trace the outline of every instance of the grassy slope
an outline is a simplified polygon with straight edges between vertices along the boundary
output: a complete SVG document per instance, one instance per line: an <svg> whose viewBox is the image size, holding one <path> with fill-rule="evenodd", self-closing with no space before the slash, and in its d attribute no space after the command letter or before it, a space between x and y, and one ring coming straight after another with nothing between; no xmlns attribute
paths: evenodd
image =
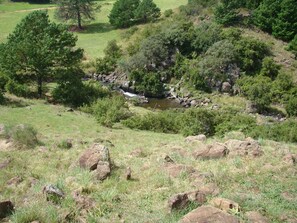
<svg viewBox="0 0 297 223"><path fill-rule="evenodd" d="M197 189L199 188L189 182L186 173L175 179L168 176L163 167L163 158L165 154L169 155L178 163L190 165L202 172L211 172L215 175L208 182L216 183L221 190L220 196L236 200L242 207L243 211L258 210L275 222L281 222L280 217L284 215L291 217L297 217L297 208L295 200L289 201L282 198L281 194L286 191L295 198L297 194L296 185L296 168L282 163L282 155L288 151L297 152L296 145L290 145L265 141L261 141L266 155L256 159L237 157L217 160L199 161L194 160L190 154L197 146L186 144L183 137L179 135L161 134L144 131L135 131L123 128L119 125L116 129L109 129L97 125L93 117L79 112L66 112L63 106L49 105L42 101L28 100L22 100L14 106L0 106L0 122L7 125L25 123L33 125L39 131L39 137L46 147L45 151L39 148L28 150L0 151L0 162L8 157L12 158L12 162L8 168L2 170L0 177L0 200L9 198L13 200L17 206L17 211L13 218L14 222L27 222L23 219L30 217L31 221L38 219L43 222L57 222L57 215L62 214L71 210L77 211L71 195L72 191L82 188L88 191L90 197L94 198L98 208L90 212L88 222L93 222L92 219L100 219L100 222L119 222L118 213L128 222L177 222L182 214L169 215L166 206L168 198L174 194ZM113 170L112 176L101 184L91 179L91 174L74 166L82 151L98 139L109 140L113 143L115 147L110 147L111 157L117 168ZM47 183L59 184L68 194L60 209L48 204L41 193L42 187ZM57 144L65 139L73 139L74 147L68 150L58 148ZM20 175L24 180L19 186L7 186L6 182L11 178ZM133 181L125 181L124 176L125 170L129 165L132 169ZM138 158L129 155L134 149L141 148L146 156ZM39 183L30 188L30 177L38 178ZM189 153L185 158L179 154L179 149ZM214 140L209 138L208 143Z"/></svg>
<svg viewBox="0 0 297 223"><path fill-rule="evenodd" d="M122 30L112 28L108 21L108 15L112 7L113 1L104 0L106 1L99 1L102 5L101 12L96 16L96 20L87 25L87 30L78 34L78 46L84 48L87 56L87 57L92 58L103 56L103 50L106 46L108 41L115 39L119 39ZM11 33L18 22L19 23L32 9L41 8L47 8L55 6L53 5L41 5L22 3L10 3L6 2L0 5L0 42L4 42L9 33ZM187 3L187 0L155 0L155 3L160 7L162 11L172 8L176 8L181 5ZM50 9L49 12L50 17L54 20L53 18L54 10Z"/></svg>

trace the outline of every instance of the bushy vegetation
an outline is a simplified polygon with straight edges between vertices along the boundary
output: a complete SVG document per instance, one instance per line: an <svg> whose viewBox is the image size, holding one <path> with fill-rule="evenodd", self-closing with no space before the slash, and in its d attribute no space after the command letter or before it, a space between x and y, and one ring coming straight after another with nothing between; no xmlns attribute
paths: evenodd
<svg viewBox="0 0 297 223"><path fill-rule="evenodd" d="M5 137L10 140L11 140L18 146L24 148L34 148L39 142L37 136L37 131L32 126L28 125L16 125L14 126L5 126Z"/></svg>

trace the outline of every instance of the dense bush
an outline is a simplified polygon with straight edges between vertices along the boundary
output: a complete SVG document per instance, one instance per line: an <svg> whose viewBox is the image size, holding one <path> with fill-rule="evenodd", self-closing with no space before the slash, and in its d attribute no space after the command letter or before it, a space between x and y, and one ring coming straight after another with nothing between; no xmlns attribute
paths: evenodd
<svg viewBox="0 0 297 223"><path fill-rule="evenodd" d="M297 116L297 100L296 96L291 96L288 101L286 105L285 106L286 112L287 112L289 116Z"/></svg>
<svg viewBox="0 0 297 223"><path fill-rule="evenodd" d="M262 62L262 67L260 73L261 75L269 77L273 80L278 76L279 72L279 71L281 67L278 63L277 65L273 59L274 58L269 57L265 57Z"/></svg>
<svg viewBox="0 0 297 223"><path fill-rule="evenodd" d="M108 97L101 99L98 100L91 104L90 107L86 107L82 108L83 111L87 111L93 114L98 122L99 123L103 125L108 127L112 127L114 123L118 122L121 120L128 118L131 114L126 104L125 99L124 97L120 96L114 96L112 97Z"/></svg>
<svg viewBox="0 0 297 223"><path fill-rule="evenodd" d="M31 94L30 88L25 84L21 84L13 80L9 79L5 86L5 90L8 92L20 97L29 97Z"/></svg>
<svg viewBox="0 0 297 223"><path fill-rule="evenodd" d="M224 25L231 25L237 22L239 17L237 8L238 6L236 1L232 0L221 0L221 3L216 6L215 11L215 19L217 23Z"/></svg>
<svg viewBox="0 0 297 223"><path fill-rule="evenodd" d="M160 17L161 13L159 8L157 6L153 1L154 0L142 0L136 9L134 13L135 15L135 19L140 23L145 23L149 21L153 21Z"/></svg>
<svg viewBox="0 0 297 223"><path fill-rule="evenodd" d="M289 44L287 48L287 50L291 51L295 56L295 59L297 59L297 33L294 38Z"/></svg>
<svg viewBox="0 0 297 223"><path fill-rule="evenodd" d="M10 139L19 146L21 147L28 148L34 148L38 143L37 132L32 126L28 125L17 125L15 126L5 126L5 133L6 137Z"/></svg>

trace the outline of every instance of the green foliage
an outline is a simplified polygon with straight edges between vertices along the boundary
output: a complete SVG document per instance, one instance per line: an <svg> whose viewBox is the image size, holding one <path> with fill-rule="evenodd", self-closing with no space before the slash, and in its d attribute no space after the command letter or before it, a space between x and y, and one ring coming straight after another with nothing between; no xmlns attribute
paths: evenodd
<svg viewBox="0 0 297 223"><path fill-rule="evenodd" d="M265 57L262 62L262 67L260 73L261 75L269 77L273 80L278 76L281 66L275 63L275 61L270 57Z"/></svg>
<svg viewBox="0 0 297 223"><path fill-rule="evenodd" d="M172 9L168 9L164 11L164 16L167 17L171 17L169 16L173 15L173 10Z"/></svg>
<svg viewBox="0 0 297 223"><path fill-rule="evenodd" d="M292 97L291 95L286 105L285 106L286 112L287 112L289 116L297 116L297 100L296 96L292 95Z"/></svg>
<svg viewBox="0 0 297 223"><path fill-rule="evenodd" d="M290 95L294 85L292 75L285 73L280 73L277 77L273 82L271 91L272 95L272 98L273 102L283 103L288 100L289 95Z"/></svg>
<svg viewBox="0 0 297 223"><path fill-rule="evenodd" d="M32 126L28 125L17 125L15 126L5 126L5 134L7 138L13 140L13 142L17 144L18 146L26 148L34 148L39 142L37 136L37 132Z"/></svg>
<svg viewBox="0 0 297 223"><path fill-rule="evenodd" d="M247 133L250 137L257 138L268 139L277 141L288 142L296 143L297 141L297 130L296 132L297 126L297 122L294 120L287 120L287 121L279 123L269 124L257 126L256 128L252 129L252 131Z"/></svg>
<svg viewBox="0 0 297 223"><path fill-rule="evenodd" d="M0 68L10 79L19 84L36 82L38 89L38 94L40 98L42 95L42 85L44 81L54 79L56 75L58 75L71 68L76 67L82 58L83 54L83 50L75 47L77 39L72 33L68 32L66 27L50 22L47 13L42 11L34 11L25 17L16 27L13 33L8 37L8 41L0 47L1 48L0 57Z"/></svg>
<svg viewBox="0 0 297 223"><path fill-rule="evenodd" d="M267 32L272 33L273 27L273 25L275 22L276 17L277 19L277 15L280 10L280 5L281 1L279 0L263 0L263 1L259 6L254 12L253 17L253 21L257 27L258 26L261 29Z"/></svg>
<svg viewBox="0 0 297 223"><path fill-rule="evenodd" d="M192 41L192 46L193 48L198 54L206 52L208 48L214 44L214 43L219 41L222 39L221 36L222 29L218 26L213 23L208 23L204 22L197 26L197 27L194 32L194 37Z"/></svg>
<svg viewBox="0 0 297 223"><path fill-rule="evenodd" d="M56 16L57 18L62 20L63 21L70 21L76 23L78 28L82 29L82 22L91 20L95 20L95 16L94 15L95 11L99 10L100 8L94 1L90 0L60 0L56 1L56 2L58 6L56 12Z"/></svg>
<svg viewBox="0 0 297 223"><path fill-rule="evenodd" d="M134 81L135 83L135 87L137 92L141 93L147 96L156 97L160 97L163 95L164 87L162 82L160 73L159 73L140 71L134 70L136 71L131 72L130 77L129 75L130 80Z"/></svg>
<svg viewBox="0 0 297 223"><path fill-rule="evenodd" d="M290 42L287 48L287 50L291 51L295 56L295 59L297 59L297 35L295 35L294 39Z"/></svg>
<svg viewBox="0 0 297 223"><path fill-rule="evenodd" d="M21 84L13 80L9 79L6 84L5 86L5 90L8 92L20 97L29 97L31 94L31 92L29 88L26 84Z"/></svg>
<svg viewBox="0 0 297 223"><path fill-rule="evenodd" d="M262 65L262 61L265 57L270 55L270 50L268 46L263 42L259 41L255 39L242 38L241 40L236 43L236 49L238 53L239 59L239 64L241 69L247 73L245 74L254 74L258 72L261 69Z"/></svg>
<svg viewBox="0 0 297 223"><path fill-rule="evenodd" d="M195 16L200 14L203 9L203 8L210 7L210 8L217 4L218 0L188 0L188 4L184 6L180 6L180 12L188 16Z"/></svg>
<svg viewBox="0 0 297 223"><path fill-rule="evenodd" d="M256 107L259 112L263 112L266 111L271 102L271 96L272 82L270 78L268 77L263 76L259 76L253 77L245 76L237 81L237 83L240 87L244 95L255 104Z"/></svg>
<svg viewBox="0 0 297 223"><path fill-rule="evenodd" d="M229 25L231 25L237 22L239 15L238 17L237 5L236 1L232 0L221 0L221 3L216 6L214 14L215 14L215 19L217 23L228 26Z"/></svg>
<svg viewBox="0 0 297 223"><path fill-rule="evenodd" d="M62 140L57 146L62 149L68 149L72 148L72 142L69 140Z"/></svg>
<svg viewBox="0 0 297 223"><path fill-rule="evenodd" d="M135 14L135 18L138 22L143 23L150 22L148 21L153 21L160 17L161 13L159 8L157 6L153 1L154 0L142 0L136 9L134 13Z"/></svg>
<svg viewBox="0 0 297 223"><path fill-rule="evenodd" d="M98 122L99 123L103 125L108 127L112 127L114 123L116 123L129 117L131 114L126 104L125 103L125 99L121 96L112 96L114 97L100 99L95 102L90 106L89 110L95 117Z"/></svg>
<svg viewBox="0 0 297 223"><path fill-rule="evenodd" d="M140 3L140 1L138 0L117 0L114 4L112 9L109 15L109 20L111 24L117 28L125 28L130 26L134 24L135 22L135 11L138 7Z"/></svg>
<svg viewBox="0 0 297 223"><path fill-rule="evenodd" d="M274 36L283 40L288 41L292 40L297 33L297 5L296 0L284 0L280 3L281 8L273 25L273 32L272 32Z"/></svg>

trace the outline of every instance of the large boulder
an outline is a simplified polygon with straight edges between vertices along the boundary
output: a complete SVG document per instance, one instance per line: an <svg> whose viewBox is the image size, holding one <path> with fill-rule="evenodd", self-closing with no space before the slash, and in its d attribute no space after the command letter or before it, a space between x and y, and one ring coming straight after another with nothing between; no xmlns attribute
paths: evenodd
<svg viewBox="0 0 297 223"><path fill-rule="evenodd" d="M99 161L97 165L97 168L95 172L95 175L98 180L104 180L110 175L111 171L111 166L110 162L100 161Z"/></svg>
<svg viewBox="0 0 297 223"><path fill-rule="evenodd" d="M230 154L228 155L234 156L238 155L241 156L250 155L254 157L262 156L263 152L258 142L257 141L250 138L245 139L244 141L232 139L225 142L225 144L230 152Z"/></svg>
<svg viewBox="0 0 297 223"><path fill-rule="evenodd" d="M212 159L226 157L224 156L228 155L229 151L225 145L220 143L216 143L209 145L205 146L202 148L200 148L195 151L194 151L193 155L195 159L200 159L198 158L205 159Z"/></svg>
<svg viewBox="0 0 297 223"><path fill-rule="evenodd" d="M3 201L1 202L0 203L0 219L4 218L11 214L12 214L12 213L14 210L14 206L12 202L10 201Z"/></svg>
<svg viewBox="0 0 297 223"><path fill-rule="evenodd" d="M239 220L235 217L222 211L221 210L211 206L202 206L198 208L185 215L180 221L180 223L239 223Z"/></svg>
<svg viewBox="0 0 297 223"><path fill-rule="evenodd" d="M79 164L81 168L87 169L91 171L94 170L98 169L98 164L100 161L100 165L99 169L100 169L108 163L110 166L110 159L109 152L108 148L103 145L95 143L96 144L94 144L82 154L79 160Z"/></svg>

